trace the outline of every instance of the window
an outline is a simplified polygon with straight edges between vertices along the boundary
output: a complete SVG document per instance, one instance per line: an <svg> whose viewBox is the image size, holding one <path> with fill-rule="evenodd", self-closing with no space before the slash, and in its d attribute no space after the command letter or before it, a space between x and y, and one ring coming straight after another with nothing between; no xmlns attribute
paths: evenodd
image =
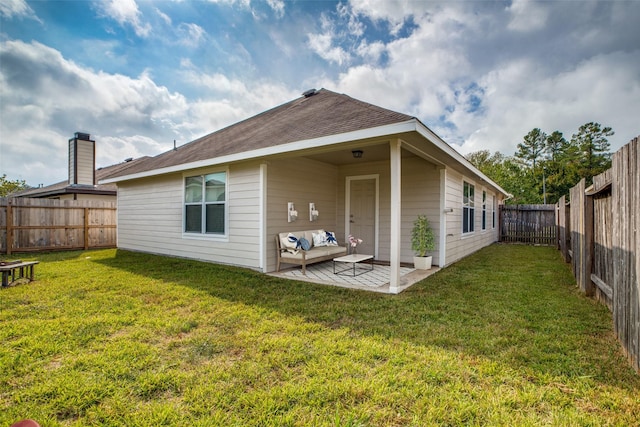
<svg viewBox="0 0 640 427"><path fill-rule="evenodd" d="M496 224L496 213L495 196L492 196L491 206L492 212L492 228L494 228L495 230Z"/></svg>
<svg viewBox="0 0 640 427"><path fill-rule="evenodd" d="M474 186L466 182L463 182L463 218L462 233L470 233L474 231L474 219L475 215L474 200Z"/></svg>
<svg viewBox="0 0 640 427"><path fill-rule="evenodd" d="M206 175L187 177L185 180L185 198L184 231L188 233L194 233L224 235L226 231L225 229L226 219L226 172L220 172Z"/></svg>
<svg viewBox="0 0 640 427"><path fill-rule="evenodd" d="M487 203L486 205L487 197L486 191L483 190L482 195L482 230L486 230L487 209Z"/></svg>

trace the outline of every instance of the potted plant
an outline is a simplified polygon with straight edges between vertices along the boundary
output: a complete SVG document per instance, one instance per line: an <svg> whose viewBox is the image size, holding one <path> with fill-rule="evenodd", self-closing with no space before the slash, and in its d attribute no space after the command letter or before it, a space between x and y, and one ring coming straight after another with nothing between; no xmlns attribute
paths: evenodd
<svg viewBox="0 0 640 427"><path fill-rule="evenodd" d="M432 256L427 256L427 252L435 250L435 236L427 218L425 215L419 215L414 222L411 237L412 249L415 253L414 260L414 267L417 269L427 270L431 268L432 262Z"/></svg>

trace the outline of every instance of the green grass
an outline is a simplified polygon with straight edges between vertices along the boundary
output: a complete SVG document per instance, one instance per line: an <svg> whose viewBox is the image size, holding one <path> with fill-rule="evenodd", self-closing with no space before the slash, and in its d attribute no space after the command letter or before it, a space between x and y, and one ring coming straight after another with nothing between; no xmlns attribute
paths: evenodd
<svg viewBox="0 0 640 427"><path fill-rule="evenodd" d="M493 245L421 282L400 295L383 295L278 279L242 269L115 250L38 254L37 282L0 290L0 426L30 416L45 426L70 425L146 426L169 425L280 426L533 425L637 425L640 418L640 377L629 367L612 332L611 313L604 307L580 294L558 252L550 248Z"/></svg>

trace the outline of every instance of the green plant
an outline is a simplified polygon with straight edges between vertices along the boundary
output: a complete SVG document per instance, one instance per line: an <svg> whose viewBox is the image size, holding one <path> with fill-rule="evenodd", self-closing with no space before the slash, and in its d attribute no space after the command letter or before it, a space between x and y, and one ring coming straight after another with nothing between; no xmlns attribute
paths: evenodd
<svg viewBox="0 0 640 427"><path fill-rule="evenodd" d="M427 217L424 215L419 215L413 224L411 239L412 243L412 249L416 254L416 256L422 257L426 256L426 253L435 249L435 239L434 234Z"/></svg>

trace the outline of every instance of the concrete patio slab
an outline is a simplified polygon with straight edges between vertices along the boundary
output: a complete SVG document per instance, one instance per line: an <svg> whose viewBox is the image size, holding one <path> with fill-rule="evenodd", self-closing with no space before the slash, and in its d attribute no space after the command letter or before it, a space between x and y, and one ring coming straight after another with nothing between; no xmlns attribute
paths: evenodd
<svg viewBox="0 0 640 427"><path fill-rule="evenodd" d="M357 276L342 275L334 274L332 261L327 261L322 263L312 264L306 268L306 276L303 275L300 267L294 267L277 272L269 273L272 276L326 285L384 293L391 293L389 289L389 283L390 267L387 265L382 265L376 264L373 270ZM440 270L438 267L433 267L429 270L418 270L406 267L401 267L400 271L401 277L401 282L398 293L403 291L418 282Z"/></svg>

